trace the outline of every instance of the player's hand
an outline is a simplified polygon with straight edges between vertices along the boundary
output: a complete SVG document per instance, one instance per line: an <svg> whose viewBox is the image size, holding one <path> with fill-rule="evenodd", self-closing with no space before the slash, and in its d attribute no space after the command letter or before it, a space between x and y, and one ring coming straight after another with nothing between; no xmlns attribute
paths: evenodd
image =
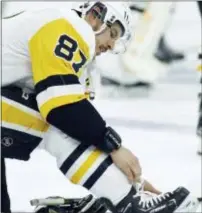
<svg viewBox="0 0 202 213"><path fill-rule="evenodd" d="M160 191L156 188L149 182L146 180L144 180L144 191L147 191L158 195L162 193L161 191Z"/></svg>
<svg viewBox="0 0 202 213"><path fill-rule="evenodd" d="M117 167L121 169L121 170L127 177L130 182L133 183L136 181L140 180L142 174L142 170L138 159L131 151L123 147L122 147L117 150L114 151L110 154L114 163Z"/></svg>

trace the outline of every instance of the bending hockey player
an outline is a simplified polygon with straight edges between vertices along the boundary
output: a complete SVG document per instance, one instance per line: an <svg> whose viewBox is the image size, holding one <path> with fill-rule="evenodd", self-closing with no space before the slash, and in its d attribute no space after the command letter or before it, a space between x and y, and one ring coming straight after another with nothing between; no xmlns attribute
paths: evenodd
<svg viewBox="0 0 202 213"><path fill-rule="evenodd" d="M123 147L121 138L112 127L108 126L101 116L87 99L84 88L81 83L85 81L85 74L82 70L95 56L107 51L111 50L117 53L125 50L130 33L130 12L125 4L117 2L104 2L86 3L81 7L81 11L70 10L44 9L39 11L25 12L3 21L3 48L2 54L3 58L2 89L2 126L1 130L2 144L2 170L3 179L2 212L10 213L10 208L5 176L5 158L28 160L31 152L38 147L46 150L57 159L58 166L62 173L75 184L80 184L98 197L105 197L111 200L118 213L132 213L153 212L164 213L183 212L193 212L197 206L197 199L191 198L189 191L182 187L172 192L158 195L150 194L136 188L135 181L140 181L142 173L138 159L127 149ZM35 94L27 94L18 87L31 89ZM65 212L61 205L57 210L53 209L48 212ZM111 187L106 189L106 184Z"/></svg>

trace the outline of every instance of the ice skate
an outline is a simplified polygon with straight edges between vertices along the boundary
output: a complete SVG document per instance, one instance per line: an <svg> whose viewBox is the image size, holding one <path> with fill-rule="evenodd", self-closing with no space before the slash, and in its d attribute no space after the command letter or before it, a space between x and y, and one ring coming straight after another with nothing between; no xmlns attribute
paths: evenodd
<svg viewBox="0 0 202 213"><path fill-rule="evenodd" d="M146 212L147 213L181 213L196 212L197 208L199 207L200 199L192 197L190 193L187 189L183 187L180 187L175 190L171 192L163 193L159 195L155 195L151 193L143 191L139 191L136 195L132 196L134 197L134 202L135 212L140 213Z"/></svg>

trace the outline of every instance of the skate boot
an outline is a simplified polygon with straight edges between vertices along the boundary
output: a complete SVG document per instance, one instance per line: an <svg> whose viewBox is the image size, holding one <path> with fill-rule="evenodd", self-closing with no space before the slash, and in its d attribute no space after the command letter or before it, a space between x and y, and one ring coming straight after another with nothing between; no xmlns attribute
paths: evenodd
<svg viewBox="0 0 202 213"><path fill-rule="evenodd" d="M174 61L181 60L183 60L185 57L183 53L181 52L177 52L177 51L172 49L166 44L164 36L162 36L159 42L157 50L154 55L155 55L156 58L161 61L165 63L170 63Z"/></svg>
<svg viewBox="0 0 202 213"><path fill-rule="evenodd" d="M191 197L190 192L186 189L184 187L180 187L175 190L171 192L163 193L159 195L151 194L153 193L143 191L135 192L136 190L135 189L131 190L130 194L126 197L119 203L117 207L119 213L186 213L192 213L196 212L197 209L199 205L200 201L198 198L195 198ZM122 207L125 206L124 208Z"/></svg>
<svg viewBox="0 0 202 213"><path fill-rule="evenodd" d="M202 141L201 138L198 144L198 146L197 153L202 156Z"/></svg>

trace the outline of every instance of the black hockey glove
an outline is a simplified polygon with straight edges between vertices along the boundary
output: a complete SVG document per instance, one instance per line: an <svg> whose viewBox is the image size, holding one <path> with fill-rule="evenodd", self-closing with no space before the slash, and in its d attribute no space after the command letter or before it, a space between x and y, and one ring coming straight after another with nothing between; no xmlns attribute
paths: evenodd
<svg viewBox="0 0 202 213"><path fill-rule="evenodd" d="M59 197L52 197L44 199L32 200L31 203L32 205L36 205L38 206L35 211L35 213L116 213L115 207L113 205L108 199L104 198L95 199L92 195L90 195L80 199L67 199Z"/></svg>

